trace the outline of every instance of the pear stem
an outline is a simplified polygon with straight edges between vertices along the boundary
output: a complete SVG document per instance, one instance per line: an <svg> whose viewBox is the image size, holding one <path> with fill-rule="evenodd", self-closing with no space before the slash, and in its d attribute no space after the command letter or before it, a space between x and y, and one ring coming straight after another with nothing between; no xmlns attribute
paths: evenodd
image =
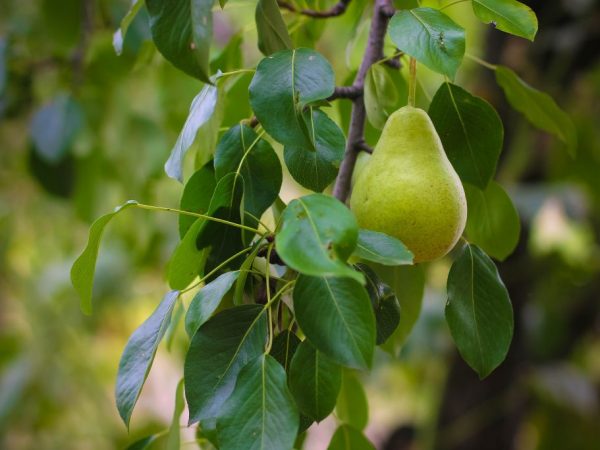
<svg viewBox="0 0 600 450"><path fill-rule="evenodd" d="M345 154L333 190L333 196L342 202L346 201L350 192L352 174L355 166L358 154L364 147L364 131L366 116L363 93L365 77L371 65L384 58L383 50L385 35L390 17L396 12L390 0L375 0L374 12L364 56L353 84L357 89L359 95L352 99L352 109Z"/></svg>
<svg viewBox="0 0 600 450"><path fill-rule="evenodd" d="M416 103L416 90L417 86L416 69L416 60L414 57L410 57L409 70L409 78L408 101L408 106L414 107Z"/></svg>

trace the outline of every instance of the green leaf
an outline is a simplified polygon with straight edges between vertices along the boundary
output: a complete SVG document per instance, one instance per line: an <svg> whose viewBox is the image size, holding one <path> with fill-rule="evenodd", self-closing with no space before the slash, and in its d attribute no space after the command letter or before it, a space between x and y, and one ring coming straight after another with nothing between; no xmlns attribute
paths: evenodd
<svg viewBox="0 0 600 450"><path fill-rule="evenodd" d="M184 317L185 309L180 296L174 307L171 320L164 337L165 341L165 346L168 352L171 352L173 342L177 334L177 333L181 319Z"/></svg>
<svg viewBox="0 0 600 450"><path fill-rule="evenodd" d="M399 10L390 21L389 32L391 39L398 48L436 72L443 74L453 79L462 61L465 50L465 30L439 10L428 8L417 8L409 10Z"/></svg>
<svg viewBox="0 0 600 450"><path fill-rule="evenodd" d="M233 390L239 372L243 366L263 353L267 332L267 322L263 307L258 305L241 305L218 313L201 326L191 341L184 365L185 393L190 413L189 423L217 417L225 401Z"/></svg>
<svg viewBox="0 0 600 450"><path fill-rule="evenodd" d="M261 355L253 360L240 371L234 390L223 406L223 410L217 421L218 438L221 448L225 450L276 450L291 449L294 444L299 424L298 413L291 395L287 387L285 370L269 355Z"/></svg>
<svg viewBox="0 0 600 450"><path fill-rule="evenodd" d="M297 280L293 292L294 310L299 326L305 334L318 349L340 364L355 368L365 369L371 366L375 343L376 333L374 316L368 295L364 287L354 280L349 278L331 278L300 275Z"/></svg>
<svg viewBox="0 0 600 450"><path fill-rule="evenodd" d="M282 17L280 9L276 0L259 0L256 7L255 19L257 28L258 38L258 46L261 52L267 56L278 51L289 49L293 47L291 39L288 33L287 27Z"/></svg>
<svg viewBox="0 0 600 450"><path fill-rule="evenodd" d="M345 150L345 138L343 133L336 123L329 118L324 112L311 108L303 115L309 117L312 110L311 132L314 137L316 151L309 151L302 143L295 145L286 145L284 149L284 159L290 173L297 182L307 188L317 192L323 191L336 178Z"/></svg>
<svg viewBox="0 0 600 450"><path fill-rule="evenodd" d="M512 253L518 243L520 232L520 221L517 211L508 195L500 185L492 181L484 191L465 183L464 187L467 199L468 211L467 223L465 231L470 241L480 247L488 254L499 260L503 260Z"/></svg>
<svg viewBox="0 0 600 450"><path fill-rule="evenodd" d="M123 43L128 29L131 24L144 4L144 0L131 0L131 4L130 8L124 17L121 21L119 29L116 30L113 36L113 46L117 55L121 55L123 48Z"/></svg>
<svg viewBox="0 0 600 450"><path fill-rule="evenodd" d="M196 247L199 249L211 247L207 262L206 270L211 270L225 260L243 249L242 234L238 227L213 221L207 221L196 237ZM236 173L230 173L219 179L209 207L209 216L235 223L241 223L241 214L242 194L244 190L244 179ZM241 262L241 257L230 263L227 267L237 267Z"/></svg>
<svg viewBox="0 0 600 450"><path fill-rule="evenodd" d="M243 218L243 222L255 227L262 215L271 205L277 197L282 183L282 170L279 158L269 143L258 136L252 128L244 125L236 125L225 133L217 146L214 162L217 181L229 173L238 173L242 175L244 182L244 190L243 197L244 211L251 214Z"/></svg>
<svg viewBox="0 0 600 450"><path fill-rule="evenodd" d="M273 341L270 352L270 355L281 364L286 372L288 371L292 359L297 349L301 342L300 340L294 332L288 330L284 330L276 336Z"/></svg>
<svg viewBox="0 0 600 450"><path fill-rule="evenodd" d="M289 375L289 387L301 413L318 422L324 419L333 411L341 385L342 372L341 367L315 348L309 341L305 340L299 346L292 360Z"/></svg>
<svg viewBox="0 0 600 450"><path fill-rule="evenodd" d="M151 435L142 438L135 441L126 448L126 450L143 450L147 448L153 443L157 440L155 435Z"/></svg>
<svg viewBox="0 0 600 450"><path fill-rule="evenodd" d="M175 397L175 406L171 425L167 435L167 441L165 446L165 450L180 450L180 418L185 407L184 390L184 382L182 378L177 386Z"/></svg>
<svg viewBox="0 0 600 450"><path fill-rule="evenodd" d="M180 202L180 209L186 211L204 214L208 212L210 201L213 195L216 185L215 175L212 163L209 162L193 174L185 184ZM180 238L183 238L189 229L197 219L195 216L179 214L179 230Z"/></svg>
<svg viewBox="0 0 600 450"><path fill-rule="evenodd" d="M508 293L494 264L484 252L476 246L469 244L464 247L461 253L452 266L448 278L447 286L448 300L445 311L447 321L453 338L463 359L477 372L480 378L485 378L504 360L509 348L513 332L513 312Z"/></svg>
<svg viewBox="0 0 600 450"><path fill-rule="evenodd" d="M170 321L172 309L179 294L178 290L167 293L161 303L153 313L131 336L123 352L119 365L116 386L116 401L120 416L128 427L133 410L153 362L158 345L165 333Z"/></svg>
<svg viewBox="0 0 600 450"><path fill-rule="evenodd" d="M533 41L538 29L538 21L534 12L526 5L515 0L473 0L472 4L474 13L482 22L490 24L496 28L505 32L528 39Z"/></svg>
<svg viewBox="0 0 600 450"><path fill-rule="evenodd" d="M210 248L197 248L196 241L197 237L205 225L205 220L198 218L189 228L184 236L175 249L168 264L167 278L169 285L172 289L185 289L202 271L205 265Z"/></svg>
<svg viewBox="0 0 600 450"><path fill-rule="evenodd" d="M447 155L454 168L462 180L484 189L493 177L495 172L498 159L502 149L504 132L501 119L493 107L483 99L472 95L463 89L451 83L443 83L435 95L429 108L429 114L440 137Z"/></svg>
<svg viewBox="0 0 600 450"><path fill-rule="evenodd" d="M342 374L342 382L340 392L338 396L336 407L336 414L340 422L350 425L359 430L363 430L368 424L369 409L366 394L361 382L353 372L345 369Z"/></svg>
<svg viewBox="0 0 600 450"><path fill-rule="evenodd" d="M30 132L31 138L33 142L33 147L37 154L46 162L54 165L60 162L67 154L83 124L83 112L79 104L70 95L60 94L54 98L51 102L46 104L36 111L31 121Z"/></svg>
<svg viewBox="0 0 600 450"><path fill-rule="evenodd" d="M98 218L91 226L87 245L81 254L73 264L70 273L71 282L81 299L81 310L86 314L91 314L92 310L92 294L94 274L100 242L103 233L106 226L115 215L128 207L137 205L137 201L130 201L118 207L112 212Z"/></svg>
<svg viewBox="0 0 600 450"><path fill-rule="evenodd" d="M392 289L379 278L375 271L365 264L356 265L365 275L367 282L366 287L374 310L376 325L376 344L381 345L391 336L398 326L401 318L401 311L399 302Z"/></svg>
<svg viewBox="0 0 600 450"><path fill-rule="evenodd" d="M197 133L201 126L208 122L215 110L218 96L218 90L216 86L207 84L193 100L186 121L178 138L164 167L165 171L168 176L181 182L183 181L183 162L186 153L193 143Z"/></svg>
<svg viewBox="0 0 600 450"><path fill-rule="evenodd" d="M350 277L362 283L364 277L343 262L350 256L356 245L358 234L358 228L354 216L346 206L332 197L320 194L313 194L291 201L284 211L280 229L276 236L276 248L279 255L289 267L303 274L312 275Z"/></svg>
<svg viewBox="0 0 600 450"><path fill-rule="evenodd" d="M554 135L566 144L568 150L573 156L577 146L577 131L571 119L556 103L549 95L530 86L521 79L509 68L502 66L496 66L496 80L503 90L508 101L514 109L522 113L531 124Z"/></svg>
<svg viewBox="0 0 600 450"><path fill-rule="evenodd" d="M342 425L337 428L334 434L327 449L330 450L375 450L375 448L371 442L364 436L362 432L349 425Z"/></svg>
<svg viewBox="0 0 600 450"><path fill-rule="evenodd" d="M222 261L242 250L241 232L237 227L208 220L199 217L188 230L176 248L169 263L167 278L172 289L183 289L188 286L205 267L205 263L210 265L207 270L216 265L214 261ZM207 215L236 223L240 223L240 212L239 208L243 189L243 181L234 174L230 174L219 180L212 196ZM235 265L233 261L230 266Z"/></svg>
<svg viewBox="0 0 600 450"><path fill-rule="evenodd" d="M364 229L360 229L356 248L353 255L362 259L390 266L409 265L413 263L413 255L401 241L395 238L382 233Z"/></svg>
<svg viewBox="0 0 600 450"><path fill-rule="evenodd" d="M315 144L309 131L310 127L302 113L305 106L327 98L334 93L335 82L333 70L327 60L314 50L303 48L299 49L280 51L263 59L258 65L249 89L251 106L264 129L275 139L285 145L302 146L308 151L315 151Z"/></svg>
<svg viewBox="0 0 600 450"><path fill-rule="evenodd" d="M185 319L185 328L188 336L193 337L201 325L205 323L212 315L215 312L224 296L229 291L239 275L240 271L233 271L224 273L201 289L193 298L188 308Z"/></svg>
<svg viewBox="0 0 600 450"><path fill-rule="evenodd" d="M209 83L209 54L212 37L213 26L212 9L214 0L146 0L146 5L150 18L150 28L155 45L162 55L176 67L189 75Z"/></svg>
<svg viewBox="0 0 600 450"><path fill-rule="evenodd" d="M244 292L246 285L246 281L250 273L249 271L251 270L255 259L262 246L262 238L254 242L252 250L241 265L240 268L240 274L237 280L235 290L234 289L233 301L234 305L239 305L243 303L244 299Z"/></svg>
<svg viewBox="0 0 600 450"><path fill-rule="evenodd" d="M425 274L422 266L404 266L390 267L376 265L375 268L377 274L383 281L391 287L399 301L401 309L400 323L392 335L381 347L384 350L396 355L399 351L409 335L420 314L425 285Z"/></svg>
<svg viewBox="0 0 600 450"><path fill-rule="evenodd" d="M376 128L382 130L389 115L399 108L400 95L393 79L389 72L391 69L381 64L373 64L369 69L365 78L364 91L364 101L367 117L370 123Z"/></svg>

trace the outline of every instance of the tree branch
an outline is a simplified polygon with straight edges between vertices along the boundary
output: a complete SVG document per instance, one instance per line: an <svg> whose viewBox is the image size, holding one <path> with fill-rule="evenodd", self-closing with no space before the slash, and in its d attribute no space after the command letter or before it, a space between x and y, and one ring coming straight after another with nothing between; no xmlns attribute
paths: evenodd
<svg viewBox="0 0 600 450"><path fill-rule="evenodd" d="M319 11L311 9L300 9L291 3L287 1L283 0L279 0L278 4L281 8L286 9L290 11L295 13L305 15L314 18L327 18L336 17L342 15L346 10L351 1L352 0L340 0L333 6L329 10Z"/></svg>
<svg viewBox="0 0 600 450"><path fill-rule="evenodd" d="M336 87L334 92L327 100L329 101L342 98L347 99L356 99L362 95L362 87L353 85L351 86L342 86Z"/></svg>
<svg viewBox="0 0 600 450"><path fill-rule="evenodd" d="M368 70L373 63L384 58L383 51L384 41L389 19L395 12L390 0L375 0L374 12L365 53L353 85L360 89L361 94L353 100L352 110L345 153L332 194L342 202L346 201L350 192L351 179L358 153L364 149L365 142L364 137L364 130L366 115L364 100L362 93L365 79Z"/></svg>

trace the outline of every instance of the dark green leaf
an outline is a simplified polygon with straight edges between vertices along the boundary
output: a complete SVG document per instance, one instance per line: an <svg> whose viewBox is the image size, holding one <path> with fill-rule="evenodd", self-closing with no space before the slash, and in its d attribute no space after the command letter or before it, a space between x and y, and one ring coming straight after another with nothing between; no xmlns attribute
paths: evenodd
<svg viewBox="0 0 600 450"><path fill-rule="evenodd" d="M305 113L304 116L310 116L310 111L312 111L311 133L314 137L316 151L311 151L302 145L286 145L284 149L284 159L290 173L295 180L303 186L317 192L323 191L336 177L345 152L345 137L340 128L322 111L311 108Z"/></svg>
<svg viewBox="0 0 600 450"><path fill-rule="evenodd" d="M494 264L481 249L474 245L466 245L450 270L447 286L448 298L445 312L450 331L460 353L467 363L483 378L490 374L505 358L512 338L513 328L513 311L507 291Z"/></svg>
<svg viewBox="0 0 600 450"><path fill-rule="evenodd" d="M381 64L373 64L368 71L365 79L364 92L364 100L367 117L370 123L376 128L382 130L389 115L399 108L400 95L389 71L393 70Z"/></svg>
<svg viewBox="0 0 600 450"><path fill-rule="evenodd" d="M35 151L46 162L52 164L56 164L62 160L69 150L77 134L81 129L83 125L83 112L79 104L69 95L62 94L57 96L49 103L40 108L34 115L31 122L30 132Z"/></svg>
<svg viewBox="0 0 600 450"><path fill-rule="evenodd" d="M393 334L382 346L383 349L393 354L397 354L411 331L420 314L425 284L425 274L422 266L407 266L387 267L377 265L376 271L383 281L391 287L399 301L401 309L401 314L399 324Z"/></svg>
<svg viewBox="0 0 600 450"><path fill-rule="evenodd" d="M514 109L522 113L533 125L554 135L565 143L569 152L574 155L577 145L577 131L571 119L556 103L549 95L530 86L521 79L509 68L499 65L496 69L496 80L503 90L508 101Z"/></svg>
<svg viewBox="0 0 600 450"><path fill-rule="evenodd" d="M165 450L180 450L180 418L185 407L184 390L184 382L182 378L177 386L175 397L175 406L171 425L167 435L167 441L165 446Z"/></svg>
<svg viewBox="0 0 600 450"><path fill-rule="evenodd" d="M369 413L369 409L366 394L360 381L352 371L344 370L342 376L342 382L340 392L338 396L336 407L336 414L340 422L348 424L357 429L362 430L367 426Z"/></svg>
<svg viewBox="0 0 600 450"><path fill-rule="evenodd" d="M185 319L185 326L187 334L191 337L196 333L200 326L204 324L212 315L216 310L225 294L229 291L239 275L239 271L226 272L205 286L195 295L190 304Z"/></svg>
<svg viewBox="0 0 600 450"><path fill-rule="evenodd" d="M233 226L198 218L188 230L176 248L169 263L168 274L169 285L174 289L185 289L203 269L210 255L209 264L214 264L214 261L223 261L242 249L241 233L239 229ZM212 196L207 215L236 223L240 223L240 206L243 188L243 181L234 174L230 174L219 180Z"/></svg>
<svg viewBox="0 0 600 450"><path fill-rule="evenodd" d="M365 260L392 266L413 264L413 255L402 242L395 238L382 233L360 228L357 245L353 255Z"/></svg>
<svg viewBox="0 0 600 450"><path fill-rule="evenodd" d="M150 17L150 28L155 45L162 55L176 67L188 74L209 83L209 54L212 37L212 30L213 26L212 11L214 0L146 0L146 4Z"/></svg>
<svg viewBox="0 0 600 450"><path fill-rule="evenodd" d="M270 144L265 140L260 138L251 127L243 125L236 125L225 133L221 139L216 149L214 162L215 168L215 173L217 180L232 172L241 174L244 181L244 190L243 197L244 211L250 214L242 219L245 223L255 226L262 215L278 196L282 181L282 171L279 159Z"/></svg>
<svg viewBox="0 0 600 450"><path fill-rule="evenodd" d="M210 247L206 270L211 270L225 260L243 249L242 236L240 229L231 225L208 220L197 236L196 245L198 249ZM209 207L209 215L233 223L241 223L241 214L242 194L244 190L244 179L236 173L229 173L219 180ZM238 259L230 263L227 267L237 267L242 262Z"/></svg>
<svg viewBox="0 0 600 450"><path fill-rule="evenodd" d="M240 372L234 390L223 406L223 410L217 421L218 438L221 448L225 450L283 450L292 448L296 437L299 424L298 413L291 395L287 387L285 370L269 355L261 355L246 365Z"/></svg>
<svg viewBox="0 0 600 450"><path fill-rule="evenodd" d="M414 8L416 9L398 11L390 21L389 32L391 39L398 48L436 72L446 75L453 79L465 53L465 30L439 10L428 8Z"/></svg>
<svg viewBox="0 0 600 450"><path fill-rule="evenodd" d="M512 253L518 243L520 232L520 221L517 211L508 195L500 185L492 181L484 191L467 184L464 185L468 208L468 217L465 231L470 241L479 246L487 253L497 259L503 260Z"/></svg>
<svg viewBox="0 0 600 450"><path fill-rule="evenodd" d="M313 275L349 277L363 283L363 276L344 263L356 246L358 234L358 228L354 216L346 206L332 197L320 194L313 194L291 201L283 213L281 227L276 237L276 248L279 255L289 267L307 275Z"/></svg>
<svg viewBox="0 0 600 450"><path fill-rule="evenodd" d="M306 105L328 98L334 91L334 75L331 67L325 58L313 50L304 48L297 49L281 51L265 58L258 65L253 79L250 85L250 100L252 108L264 129L279 142L285 145L302 146L308 151L315 151L315 144L309 130L310 124L306 123L305 117L302 113Z"/></svg>
<svg viewBox="0 0 600 450"><path fill-rule="evenodd" d="M168 270L167 277L169 285L172 289L184 289L202 272L210 249L206 248L197 249L196 242L197 237L205 225L205 220L198 218L189 228L184 236L175 249L168 264Z"/></svg>
<svg viewBox="0 0 600 450"><path fill-rule="evenodd" d="M429 114L441 139L446 153L454 168L462 180L484 189L493 177L495 172L498 159L502 148L504 131L501 119L491 105L483 99L472 95L463 89L451 83L443 83L435 95L429 109Z"/></svg>
<svg viewBox="0 0 600 450"><path fill-rule="evenodd" d="M292 43L285 23L282 17L280 9L276 0L259 0L257 4L255 17L258 36L258 47L264 55L269 55L278 51L292 48Z"/></svg>
<svg viewBox="0 0 600 450"><path fill-rule="evenodd" d="M197 421L217 417L225 401L233 390L237 376L242 367L263 353L267 332L267 322L263 307L258 305L243 305L220 312L202 325L192 339L185 361L184 372L186 398L190 412L189 424Z"/></svg>
<svg viewBox="0 0 600 450"><path fill-rule="evenodd" d="M144 4L144 0L132 0L130 8L124 17L121 21L119 29L117 29L113 36L113 46L117 55L121 55L123 48L123 42L126 35L128 29L131 24Z"/></svg>
<svg viewBox="0 0 600 450"><path fill-rule="evenodd" d="M357 265L365 275L367 282L366 286L374 311L376 323L376 344L381 345L391 336L398 326L400 321L401 315L400 305L396 296L391 288L380 279L373 269L364 264Z"/></svg>
<svg viewBox="0 0 600 450"><path fill-rule="evenodd" d="M300 275L297 280L293 293L294 309L299 326L305 334L317 348L338 363L351 367L365 369L371 366L375 343L376 333L374 316L368 295L364 287L354 280L349 278L337 278L315 277Z"/></svg>
<svg viewBox="0 0 600 450"><path fill-rule="evenodd" d="M186 211L204 214L208 212L210 201L213 195L216 185L214 170L211 163L209 162L193 174L185 184L180 202L180 209ZM179 217L179 230L180 238L183 238L189 229L197 219L193 216L180 214Z"/></svg>
<svg viewBox="0 0 600 450"><path fill-rule="evenodd" d="M168 176L181 182L183 181L183 166L184 156L192 144L200 127L209 121L215 110L218 96L218 90L216 86L207 84L202 89L198 95L192 101L187 119L179 136L164 167L165 171Z"/></svg>
<svg viewBox="0 0 600 450"><path fill-rule="evenodd" d="M178 291L172 291L167 294L154 312L131 336L123 352L119 365L116 386L116 400L119 414L128 427L133 410L153 362L158 345L165 333L170 321L172 310L179 293Z"/></svg>
<svg viewBox="0 0 600 450"><path fill-rule="evenodd" d="M80 297L81 301L80 305L82 310L86 314L91 314L92 310L92 293L95 267L101 238L105 227L115 215L128 207L136 205L137 201L130 201L118 207L111 213L102 216L93 223L90 229L88 242L84 250L73 264L70 274L71 282Z"/></svg>
<svg viewBox="0 0 600 450"><path fill-rule="evenodd" d="M342 368L315 348L309 341L305 340L299 346L292 360L289 376L289 387L301 413L318 422L324 419L333 411L341 385Z"/></svg>
<svg viewBox="0 0 600 450"><path fill-rule="evenodd" d="M375 450L375 448L371 442L362 434L362 432L349 425L341 425L336 430L328 447L328 450Z"/></svg>
<svg viewBox="0 0 600 450"><path fill-rule="evenodd" d="M284 330L274 338L270 352L270 355L278 361L284 368L288 372L292 358L301 342L295 333L288 330Z"/></svg>
<svg viewBox="0 0 600 450"><path fill-rule="evenodd" d="M244 290L246 286L246 282L249 275L255 259L257 254L260 250L262 246L262 240L258 240L253 243L254 246L252 250L241 265L240 268L240 274L237 280L233 298L233 302L235 305L239 305L243 303Z"/></svg>
<svg viewBox="0 0 600 450"><path fill-rule="evenodd" d="M520 36L533 41L538 29L538 21L534 12L526 5L515 0L473 0L472 4L474 13L482 22L491 24L495 28L517 36Z"/></svg>

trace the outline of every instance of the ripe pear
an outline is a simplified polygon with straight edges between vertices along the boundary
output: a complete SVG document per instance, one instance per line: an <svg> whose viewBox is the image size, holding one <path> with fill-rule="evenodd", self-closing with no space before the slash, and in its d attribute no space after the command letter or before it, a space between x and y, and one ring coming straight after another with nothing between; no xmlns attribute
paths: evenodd
<svg viewBox="0 0 600 450"><path fill-rule="evenodd" d="M401 240L413 253L415 262L431 261L444 256L454 247L465 227L467 215L466 197L460 180L448 159L432 122L424 110L405 105L388 118L372 156L357 178L352 194L350 204L360 227L385 233Z"/></svg>

